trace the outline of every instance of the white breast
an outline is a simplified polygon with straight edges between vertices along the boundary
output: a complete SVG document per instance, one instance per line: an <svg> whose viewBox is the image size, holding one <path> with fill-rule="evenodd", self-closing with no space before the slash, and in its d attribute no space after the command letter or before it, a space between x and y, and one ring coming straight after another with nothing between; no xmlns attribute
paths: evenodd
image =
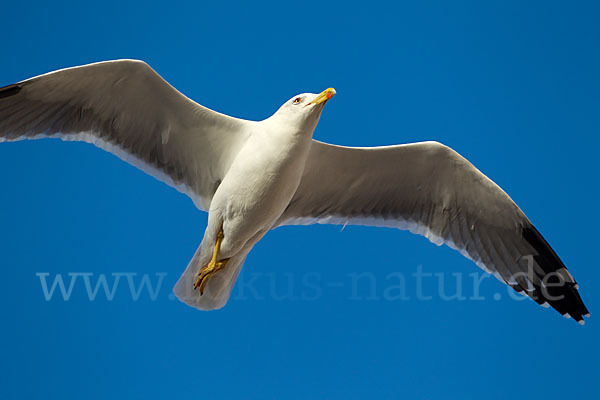
<svg viewBox="0 0 600 400"><path fill-rule="evenodd" d="M271 126L265 122L257 124L257 128L240 152L216 192L210 207L210 213L222 217L224 231L232 250L260 232L269 230L285 210L299 185L312 137L311 133L286 132L280 128Z"/></svg>

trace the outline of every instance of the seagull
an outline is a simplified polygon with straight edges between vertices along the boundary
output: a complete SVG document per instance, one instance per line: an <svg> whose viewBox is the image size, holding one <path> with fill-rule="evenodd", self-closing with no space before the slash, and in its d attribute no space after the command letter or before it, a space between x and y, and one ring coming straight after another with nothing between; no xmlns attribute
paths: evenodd
<svg viewBox="0 0 600 400"><path fill-rule="evenodd" d="M453 149L434 141L378 147L345 147L316 141L312 137L325 104L337 93L330 87L319 94L301 93L287 101L270 117L261 121L249 121L228 116L203 107L180 93L144 62L136 60L114 60L59 70L0 88L0 142L47 138L87 142L111 153L189 196L197 208L208 213L208 221L201 244L174 288L175 295L186 304L202 310L219 309L226 304L246 257L255 244L270 230L282 225L329 224L353 224L399 228L424 236L437 245L446 244L504 283L542 305L551 307L582 324L589 313L578 292L578 285L561 260L521 210L503 190Z"/></svg>

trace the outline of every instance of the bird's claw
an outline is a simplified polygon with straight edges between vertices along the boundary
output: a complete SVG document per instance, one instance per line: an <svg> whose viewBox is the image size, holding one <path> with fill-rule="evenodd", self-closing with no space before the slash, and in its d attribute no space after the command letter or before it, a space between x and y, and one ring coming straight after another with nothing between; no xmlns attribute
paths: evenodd
<svg viewBox="0 0 600 400"><path fill-rule="evenodd" d="M209 280L213 277L215 273L226 267L229 258L217 261L219 256L221 246L224 236L223 228L221 228L217 234L217 236L211 261L205 266L201 269L194 283L194 289L199 289L201 295L203 295L204 290Z"/></svg>
<svg viewBox="0 0 600 400"><path fill-rule="evenodd" d="M209 264L202 268L200 272L196 278L194 285L194 289L198 289L201 295L203 295L204 290L209 280L213 277L215 273L225 268L229 259L216 262L211 261Z"/></svg>

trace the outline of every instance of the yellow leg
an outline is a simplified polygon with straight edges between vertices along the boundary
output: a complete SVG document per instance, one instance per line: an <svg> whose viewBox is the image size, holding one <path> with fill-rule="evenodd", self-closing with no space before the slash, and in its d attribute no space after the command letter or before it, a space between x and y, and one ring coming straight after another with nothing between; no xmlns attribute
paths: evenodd
<svg viewBox="0 0 600 400"><path fill-rule="evenodd" d="M201 295L202 295L207 284L211 277L217 272L225 268L229 260L230 259L226 259L217 261L219 254L222 241L223 241L224 235L222 228L217 235L217 239L215 245L212 258L208 265L204 266L201 270L196 279L194 285L194 289L199 289Z"/></svg>

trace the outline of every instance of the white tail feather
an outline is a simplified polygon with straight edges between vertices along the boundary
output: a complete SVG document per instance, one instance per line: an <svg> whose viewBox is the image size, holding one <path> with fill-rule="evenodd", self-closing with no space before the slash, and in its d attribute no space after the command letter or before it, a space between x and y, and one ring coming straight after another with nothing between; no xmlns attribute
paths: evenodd
<svg viewBox="0 0 600 400"><path fill-rule="evenodd" d="M242 252L231 258L225 268L219 271L213 276L209 280L203 294L193 287L195 280L201 268L208 263L209 258L202 256L201 247L197 252L176 284L173 289L174 294L179 300L188 305L201 310L212 310L222 308L227 302L245 260L247 252Z"/></svg>

